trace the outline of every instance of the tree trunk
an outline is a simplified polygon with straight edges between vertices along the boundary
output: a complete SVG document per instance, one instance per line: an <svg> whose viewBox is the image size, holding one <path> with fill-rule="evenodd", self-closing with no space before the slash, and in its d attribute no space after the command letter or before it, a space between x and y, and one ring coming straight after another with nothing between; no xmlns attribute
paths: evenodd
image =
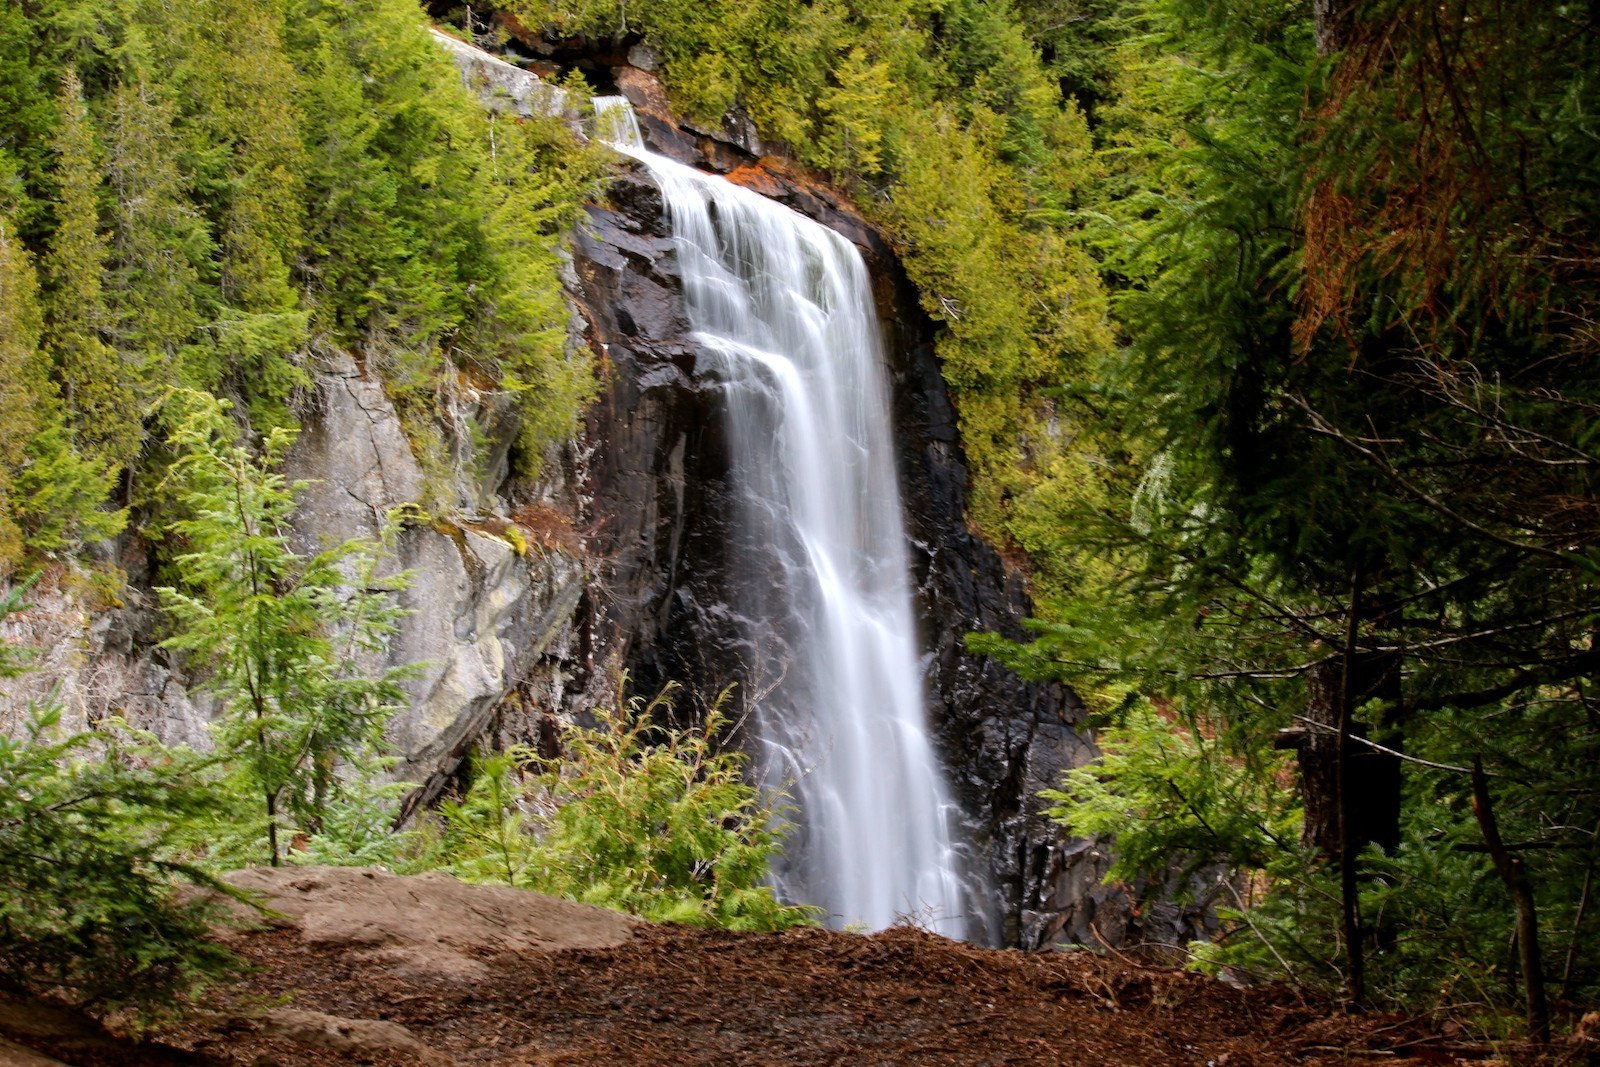
<svg viewBox="0 0 1600 1067"><path fill-rule="evenodd" d="M1513 901L1516 914L1516 940L1524 986L1526 1013L1530 1039L1541 1051L1549 1042L1549 1014L1545 995L1536 911L1532 888L1523 861L1509 852L1500 835L1481 761L1475 757L1472 771L1473 809L1495 868Z"/></svg>
<svg viewBox="0 0 1600 1067"><path fill-rule="evenodd" d="M265 793L265 802L268 819L268 832L270 855L270 866L275 867L281 866L281 856L278 837L278 828L276 818L277 812L276 793L270 790Z"/></svg>
<svg viewBox="0 0 1600 1067"><path fill-rule="evenodd" d="M1365 937L1359 910L1358 854L1370 842L1391 851L1398 845L1400 833L1400 758L1371 748L1351 739L1365 736L1366 727L1353 721L1354 711L1367 701L1379 696L1396 705L1399 697L1399 659L1391 654L1364 653L1358 649L1359 629L1363 616L1364 573L1358 565L1352 576L1344 644L1338 656L1312 669L1307 678L1307 730L1299 754L1305 816L1304 839L1339 871L1341 906L1340 936L1345 950L1348 1002L1355 1007L1365 1001Z"/></svg>
<svg viewBox="0 0 1600 1067"><path fill-rule="evenodd" d="M1308 675L1307 719L1311 720L1297 749L1305 818L1303 840L1330 862L1339 862L1341 846L1338 778L1344 678L1343 656L1313 668ZM1401 759L1369 748L1358 741L1346 741L1346 774L1349 785L1348 823L1352 842L1357 852L1370 843L1392 852L1400 841ZM1353 710L1376 696L1392 700L1399 696L1398 666L1393 657L1359 653L1354 656L1351 681ZM1349 735L1356 738L1367 737L1366 725L1352 722ZM1398 749L1397 738L1384 737L1385 746Z"/></svg>
<svg viewBox="0 0 1600 1067"><path fill-rule="evenodd" d="M1315 27L1315 41L1318 54L1325 56L1342 49L1347 44L1350 0L1313 0L1313 11Z"/></svg>

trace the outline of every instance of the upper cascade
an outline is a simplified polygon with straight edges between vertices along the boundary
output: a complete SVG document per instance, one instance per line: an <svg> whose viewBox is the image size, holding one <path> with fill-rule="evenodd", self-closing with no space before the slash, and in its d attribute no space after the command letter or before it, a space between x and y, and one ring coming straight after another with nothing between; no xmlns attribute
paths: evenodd
<svg viewBox="0 0 1600 1067"><path fill-rule="evenodd" d="M631 106L621 96L595 99L596 137L643 163L662 191L677 252L697 355L696 375L721 384L737 510L727 554L734 606L746 621L742 635L744 688L758 737L755 767L765 787L790 794L793 824L776 881L786 899L821 906L831 925L879 929L907 919L951 937L988 938L987 893L963 876L962 819L929 740L900 495L894 468L885 355L865 264L855 246L834 231L749 190L647 150Z"/></svg>

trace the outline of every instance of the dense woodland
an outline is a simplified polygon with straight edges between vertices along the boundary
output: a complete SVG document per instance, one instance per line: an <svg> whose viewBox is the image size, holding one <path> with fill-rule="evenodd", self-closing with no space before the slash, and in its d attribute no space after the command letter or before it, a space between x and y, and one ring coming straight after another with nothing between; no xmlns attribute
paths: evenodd
<svg viewBox="0 0 1600 1067"><path fill-rule="evenodd" d="M1518 0L836 0L805 4L771 0L507 0L519 25L565 38L649 42L680 113L703 121L742 108L765 139L840 187L890 237L933 320L974 478L972 521L1027 569L1040 618L1031 644L974 634L970 644L1030 675L1067 680L1092 707L1104 756L1051 796L1072 831L1115 838L1118 879L1182 870L1227 916L1227 936L1189 949L1194 966L1253 979L1286 978L1367 1005L1450 1008L1487 1035L1545 1030L1551 1008L1592 1003L1600 986L1600 695L1594 692L1600 568L1600 14L1592 4ZM456 374L495 384L520 399L519 473L530 477L594 395L594 369L568 349L559 246L586 198L602 195L605 160L555 120L512 121L471 101L409 0L25 0L0 9L0 551L17 607L34 576L113 599L121 578L97 546L129 530L153 542L177 648L211 667L226 708L216 756L171 752L119 733L62 737L41 708L28 739L0 744L0 939L19 946L9 980L85 979L75 958L106 951L105 915L165 915L121 972L178 984L212 964L181 947L203 917L162 908L171 878L200 878L302 831L319 859L412 861L582 895L548 841L619 836L596 815L532 839L493 790L522 789L503 760L424 842L385 839L381 728L398 679L360 677L353 650L393 625L377 578L366 600L326 594L382 545L348 545L305 561L282 541L294 491L273 472L302 416L309 367L332 351L352 351L381 376L421 454L443 464L438 396ZM614 880L604 902L689 921L775 926L798 919L755 888L774 841L735 764L712 763L700 810L741 813L747 833L693 844L727 866L688 865L683 894L652 903ZM41 807L97 834L105 855L79 865L28 862L53 848ZM587 742L598 766L646 766L622 716ZM23 905L46 884L89 904L41 919ZM701 765L709 733L674 738Z"/></svg>

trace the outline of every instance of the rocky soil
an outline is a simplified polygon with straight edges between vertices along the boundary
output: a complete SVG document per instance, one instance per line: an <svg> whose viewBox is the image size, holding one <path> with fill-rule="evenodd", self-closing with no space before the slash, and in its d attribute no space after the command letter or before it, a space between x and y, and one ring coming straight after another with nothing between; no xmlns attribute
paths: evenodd
<svg viewBox="0 0 1600 1067"><path fill-rule="evenodd" d="M904 927L869 936L804 929L776 935L740 934L647 924L605 911L507 888L465 886L443 875L400 877L377 871L296 868L242 873L238 883L261 892L281 917L268 926L229 935L248 968L236 987L212 995L199 1018L138 1049L39 1006L0 1002L0 1063L291 1065L336 1063L557 1065L598 1064L1192 1064L1200 1067L1458 1061L1457 1051L1414 1024L1380 1016L1351 1017L1278 988L1243 989L1123 957L977 949Z"/></svg>

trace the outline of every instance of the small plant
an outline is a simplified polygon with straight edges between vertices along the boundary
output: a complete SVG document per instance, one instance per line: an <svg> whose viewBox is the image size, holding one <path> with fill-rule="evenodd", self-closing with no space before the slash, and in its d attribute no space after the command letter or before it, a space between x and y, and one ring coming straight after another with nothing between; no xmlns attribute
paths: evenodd
<svg viewBox="0 0 1600 1067"><path fill-rule="evenodd" d="M1187 728L1159 714L1148 700L1131 699L1123 724L1102 729L1096 737L1103 754L1094 762L1066 772L1063 790L1044 790L1040 796L1054 805L1046 813L1078 836L1116 838L1116 860L1106 877L1117 880L1159 874L1175 866L1187 877L1215 863L1246 869L1262 869L1273 855L1296 851L1301 813L1292 795L1278 787L1275 775L1282 758L1275 753L1229 753L1223 739L1210 740L1197 728Z"/></svg>
<svg viewBox="0 0 1600 1067"><path fill-rule="evenodd" d="M778 845L771 804L741 776L743 754L719 750L715 738L725 721L718 702L701 726L674 730L657 724L671 710L671 686L648 704L637 698L595 712L595 728L568 727L565 759L545 759L522 747L489 758L464 799L444 806L444 846L451 870L469 880L500 881L660 920L741 930L776 930L810 921L810 909L782 904L764 880Z"/></svg>
<svg viewBox="0 0 1600 1067"><path fill-rule="evenodd" d="M95 731L62 736L59 707L35 709L20 740L0 737L0 980L16 989L63 994L86 1008L130 1010L139 1022L150 1022L170 1012L185 996L235 970L238 960L211 939L210 924L219 918L216 896L180 893L183 882L229 892L198 868L172 858L177 827L186 820L199 817L212 802L204 782L204 762L194 755L161 749L147 739L104 723Z"/></svg>

